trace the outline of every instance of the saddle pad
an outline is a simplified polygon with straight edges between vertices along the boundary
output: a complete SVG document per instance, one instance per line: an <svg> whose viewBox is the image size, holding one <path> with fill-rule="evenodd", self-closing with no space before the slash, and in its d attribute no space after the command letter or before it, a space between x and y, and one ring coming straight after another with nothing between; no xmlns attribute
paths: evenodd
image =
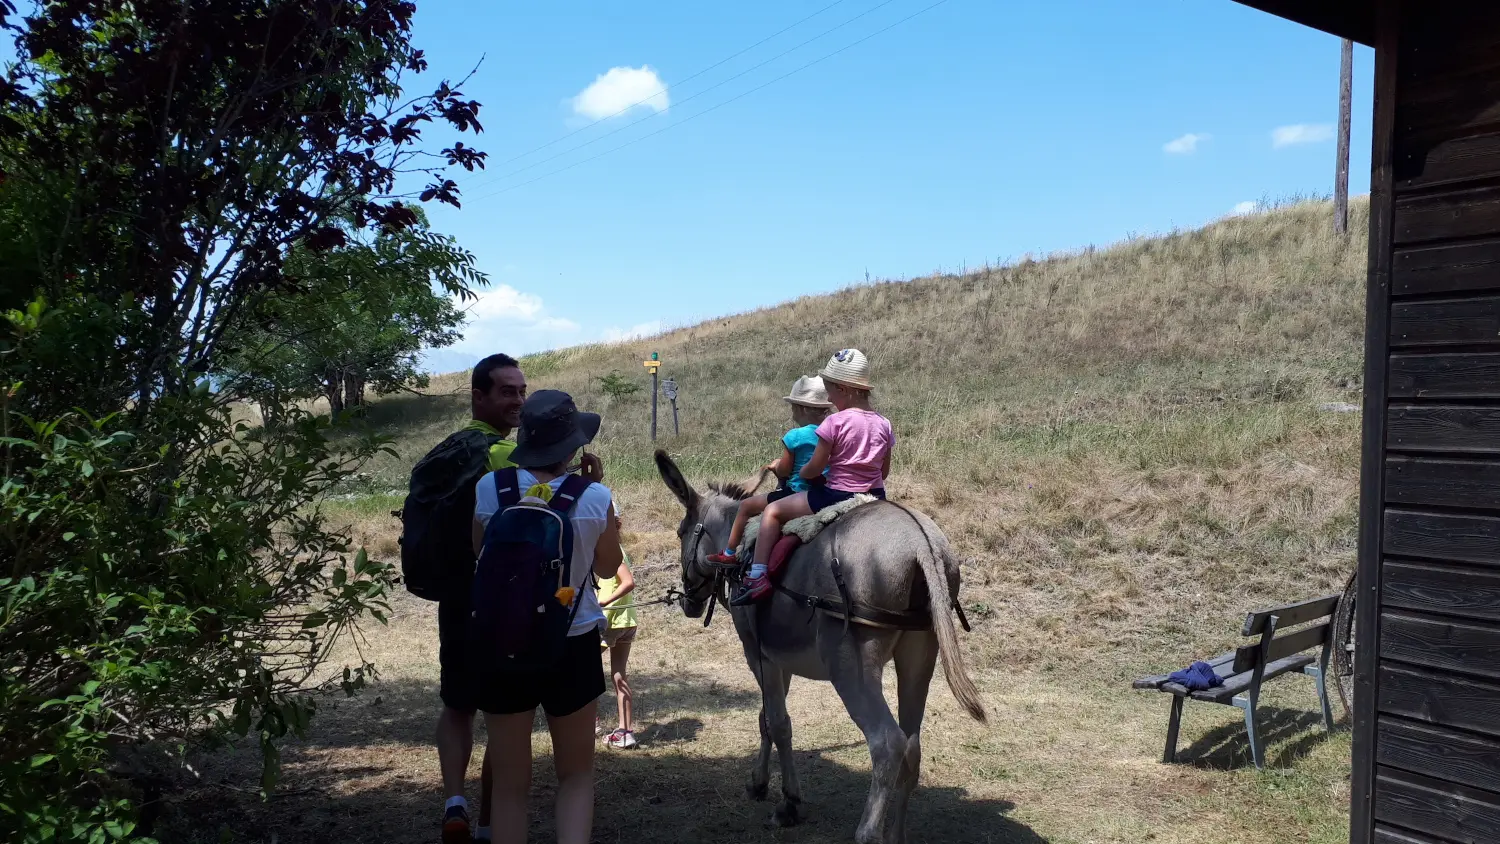
<svg viewBox="0 0 1500 844"><path fill-rule="evenodd" d="M826 526L857 507L879 499L867 494L859 494L850 499L836 504L817 513L792 520L782 527L783 536L795 536L804 544L810 543ZM740 559L747 559L751 556L760 528L760 519L752 519L746 526L744 539L739 550Z"/></svg>

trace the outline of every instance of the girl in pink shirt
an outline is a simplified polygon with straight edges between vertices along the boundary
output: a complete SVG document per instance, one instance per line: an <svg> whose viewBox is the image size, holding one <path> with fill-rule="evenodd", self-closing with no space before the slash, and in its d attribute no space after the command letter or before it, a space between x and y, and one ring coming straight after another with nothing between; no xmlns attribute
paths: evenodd
<svg viewBox="0 0 1500 844"><path fill-rule="evenodd" d="M858 349L846 349L837 352L820 373L826 386L829 401L838 409L817 427L818 444L811 459L799 472L808 485L807 491L780 499L766 507L761 517L759 540L755 543L754 561L743 585L730 602L733 607L753 603L772 591L766 567L782 528L789 520L815 513L863 493L885 499L885 480L889 473L894 436L890 422L871 409L868 361Z"/></svg>

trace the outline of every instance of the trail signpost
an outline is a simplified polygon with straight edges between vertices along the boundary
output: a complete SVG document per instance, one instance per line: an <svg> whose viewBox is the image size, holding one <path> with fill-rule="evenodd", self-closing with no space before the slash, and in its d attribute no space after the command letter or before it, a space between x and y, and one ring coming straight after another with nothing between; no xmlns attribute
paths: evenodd
<svg viewBox="0 0 1500 844"><path fill-rule="evenodd" d="M674 428L674 437L680 436L680 431L678 413L676 402L677 396L677 385L674 379L669 378L662 382L661 387L662 392L671 404Z"/></svg>
<svg viewBox="0 0 1500 844"><path fill-rule="evenodd" d="M653 442L656 440L658 407L658 374L661 364L658 353L653 350L649 359L643 362L644 366L649 370L652 378L650 435Z"/></svg>

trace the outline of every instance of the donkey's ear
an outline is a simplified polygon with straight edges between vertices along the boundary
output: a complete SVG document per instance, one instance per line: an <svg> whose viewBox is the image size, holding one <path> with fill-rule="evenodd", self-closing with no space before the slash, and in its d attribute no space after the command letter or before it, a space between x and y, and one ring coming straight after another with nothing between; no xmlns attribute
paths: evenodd
<svg viewBox="0 0 1500 844"><path fill-rule="evenodd" d="M685 479L677 465L664 450L656 450L655 459L660 474L668 487L684 506L690 514L698 507L699 495Z"/></svg>

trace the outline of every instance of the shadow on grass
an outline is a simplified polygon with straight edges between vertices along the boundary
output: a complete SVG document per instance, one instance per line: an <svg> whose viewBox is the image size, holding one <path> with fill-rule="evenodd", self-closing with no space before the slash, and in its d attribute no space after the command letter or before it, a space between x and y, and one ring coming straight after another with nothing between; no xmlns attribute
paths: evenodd
<svg viewBox="0 0 1500 844"><path fill-rule="evenodd" d="M441 707L436 684L402 680L391 682L378 681L353 698L332 698L326 701L309 738L288 747L312 749L351 748L391 742L430 746ZM641 672L631 672L635 720L647 727L638 737L661 743L693 741L704 724L698 718L673 716L685 711L759 710L759 696L751 692L727 688L708 678ZM600 700L600 718L608 724L615 718L614 694L611 686ZM539 713L533 729L546 731L545 719Z"/></svg>
<svg viewBox="0 0 1500 844"><path fill-rule="evenodd" d="M401 431L419 430L442 423L452 423L457 419L461 419L469 407L469 397L466 392L461 394L418 395L406 393L387 396L369 404L363 416L363 423L388 434Z"/></svg>
<svg viewBox="0 0 1500 844"><path fill-rule="evenodd" d="M773 803L756 803L743 796L750 755L700 756L674 751L600 753L597 760L595 842L653 841L668 844L738 844L742 842L805 842L809 844L843 844L853 839L869 786L869 772L852 769L816 750L797 752L797 765L802 779L804 822L799 826L777 830L768 825ZM206 790L176 801L171 823L160 830L161 840L189 844L230 841L240 844L290 844L339 840L379 841L383 844L427 844L436 840L442 799L437 784L364 765L303 771L265 803L246 793ZM1009 817L1015 806L1007 800L972 798L964 788L921 786L911 796L907 825L908 841L963 844L1043 844L1047 841L1026 825ZM554 841L552 808L557 789L550 756L535 759L528 840ZM477 782L469 782L470 795L479 789Z"/></svg>
<svg viewBox="0 0 1500 844"><path fill-rule="evenodd" d="M1257 708L1258 731L1267 754L1266 763L1269 768L1287 768L1328 737L1319 712L1262 706ZM1253 766L1245 723L1241 718L1211 730L1188 747L1178 751L1178 762L1213 770L1229 771Z"/></svg>

